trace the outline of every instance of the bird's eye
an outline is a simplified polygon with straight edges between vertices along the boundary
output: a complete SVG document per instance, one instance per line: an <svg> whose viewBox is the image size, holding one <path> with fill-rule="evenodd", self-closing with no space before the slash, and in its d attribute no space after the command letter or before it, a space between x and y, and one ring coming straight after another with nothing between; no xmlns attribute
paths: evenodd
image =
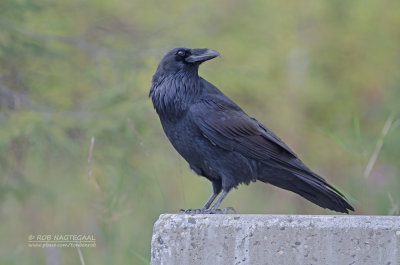
<svg viewBox="0 0 400 265"><path fill-rule="evenodd" d="M179 50L177 53L177 55L181 56L181 57L185 56L186 52L182 50Z"/></svg>

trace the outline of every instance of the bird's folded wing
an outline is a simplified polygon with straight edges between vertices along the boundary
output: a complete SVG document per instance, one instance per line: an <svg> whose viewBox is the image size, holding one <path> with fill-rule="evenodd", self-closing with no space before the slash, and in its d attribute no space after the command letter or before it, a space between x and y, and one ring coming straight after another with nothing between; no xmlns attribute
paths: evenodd
<svg viewBox="0 0 400 265"><path fill-rule="evenodd" d="M284 157L291 158L297 158L293 151L275 135L263 125L256 120L250 117L239 109L229 107L229 101L226 106L223 101L217 103L212 100L203 100L191 107L189 114L193 116L193 119L205 137L210 140L213 144L230 151L237 151L250 158L260 161L265 161L271 159L280 159Z"/></svg>
<svg viewBox="0 0 400 265"><path fill-rule="evenodd" d="M294 173L309 177L328 185L324 179L309 169L286 144L265 126L243 112L240 108L228 101L216 101L212 99L203 100L194 105L190 108L189 115L193 116L193 120L196 124L204 136L213 144L229 151L236 151L249 158L262 162L271 166L281 167ZM329 185L330 188L335 189Z"/></svg>

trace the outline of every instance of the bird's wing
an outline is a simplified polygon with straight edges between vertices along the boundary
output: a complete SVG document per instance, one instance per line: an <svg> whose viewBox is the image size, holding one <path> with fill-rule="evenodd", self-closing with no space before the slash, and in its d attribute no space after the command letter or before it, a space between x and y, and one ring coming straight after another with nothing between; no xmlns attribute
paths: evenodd
<svg viewBox="0 0 400 265"><path fill-rule="evenodd" d="M261 176L260 180L271 183L272 184L295 192L315 203L325 208L328 208L343 212L348 212L347 209L354 210L344 199L344 195L328 183L321 177L309 169L294 153L289 147L266 127L253 118L249 117L233 102L221 96L217 96L217 98L209 99L204 99L196 104L192 105L188 114L192 116L192 120L198 127L203 135L214 145L229 151L235 151L249 158L260 162L268 166L276 167L292 173L293 174L284 174L280 177L268 176ZM316 197L316 194L322 194L329 197L326 201L321 202L321 199ZM342 208L336 208L328 203L332 200L338 202Z"/></svg>
<svg viewBox="0 0 400 265"><path fill-rule="evenodd" d="M238 152L245 156L270 166L277 167L291 172L304 181L315 183L319 186L326 186L344 198L343 194L329 184L321 177L309 169L296 155L289 147L265 126L260 123L243 112L234 102L223 97L217 96L217 98L212 98L204 99L191 106L189 113L192 117L192 121L196 124L204 136L213 144L226 150Z"/></svg>
<svg viewBox="0 0 400 265"><path fill-rule="evenodd" d="M229 151L236 151L247 157L267 164L283 168L299 174L308 176L314 179L317 179L328 185L324 179L309 169L286 144L265 126L255 119L250 117L245 113L232 101L219 98L208 99L201 100L190 108L189 115L192 115L192 119L200 129L203 135L213 144Z"/></svg>
<svg viewBox="0 0 400 265"><path fill-rule="evenodd" d="M296 154L282 141L273 133L255 119L248 116L239 108L235 106L230 106L230 102L210 99L205 99L193 105L190 109L190 113L193 117L193 120L200 129L203 135L215 145L230 151L237 151L250 158L260 161L270 160L271 158L279 160L283 157L292 158L297 158Z"/></svg>

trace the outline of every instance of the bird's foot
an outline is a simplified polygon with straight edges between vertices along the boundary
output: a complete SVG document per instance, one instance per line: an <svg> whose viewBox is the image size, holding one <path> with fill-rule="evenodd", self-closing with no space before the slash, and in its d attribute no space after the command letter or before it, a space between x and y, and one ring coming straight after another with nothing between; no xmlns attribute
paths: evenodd
<svg viewBox="0 0 400 265"><path fill-rule="evenodd" d="M225 207L227 208L220 209L216 209L212 212L210 213L215 214L228 214L230 210L231 212L232 210L232 213L236 214L236 210L232 207Z"/></svg>
<svg viewBox="0 0 400 265"><path fill-rule="evenodd" d="M203 208L201 209L181 209L177 212L179 213L184 214L205 214L205 211L208 209L203 209Z"/></svg>
<svg viewBox="0 0 400 265"><path fill-rule="evenodd" d="M219 209L203 209L205 208L197 209L181 209L180 208L179 213L184 214L228 214L230 210L231 211L235 214L236 214L236 210L232 207L225 207L227 208Z"/></svg>

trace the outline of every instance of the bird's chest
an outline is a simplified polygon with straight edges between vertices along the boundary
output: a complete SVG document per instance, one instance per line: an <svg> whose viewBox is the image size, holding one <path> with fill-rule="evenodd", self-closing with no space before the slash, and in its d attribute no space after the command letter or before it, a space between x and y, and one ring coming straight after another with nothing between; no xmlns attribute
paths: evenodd
<svg viewBox="0 0 400 265"><path fill-rule="evenodd" d="M183 158L190 164L194 166L202 167L207 160L210 153L210 149L212 148L211 144L201 133L201 132L195 124L189 120L183 117L179 122L173 123L166 121L162 121L163 128L169 140L174 147Z"/></svg>

